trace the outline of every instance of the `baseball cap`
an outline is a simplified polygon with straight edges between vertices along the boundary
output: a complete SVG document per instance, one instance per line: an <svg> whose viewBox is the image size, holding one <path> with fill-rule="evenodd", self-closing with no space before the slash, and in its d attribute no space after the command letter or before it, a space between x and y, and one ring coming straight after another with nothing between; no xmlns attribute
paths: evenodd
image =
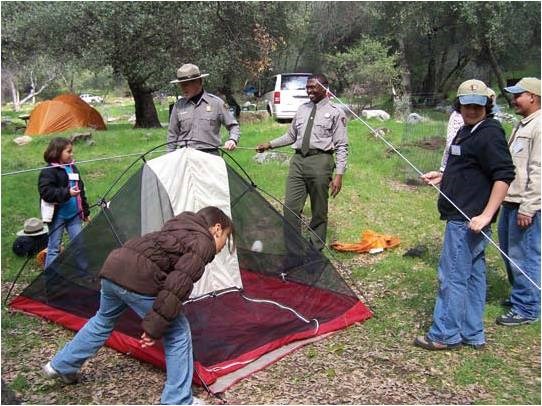
<svg viewBox="0 0 542 406"><path fill-rule="evenodd" d="M460 104L464 105L469 104L475 104L485 106L487 102L488 96L488 88L484 82L475 79L471 79L464 82L458 87L457 95L459 99Z"/></svg>
<svg viewBox="0 0 542 406"><path fill-rule="evenodd" d="M505 91L514 94L519 94L525 92L529 92L540 97L541 93L541 83L540 79L531 77L523 78L513 86L508 87L504 88Z"/></svg>

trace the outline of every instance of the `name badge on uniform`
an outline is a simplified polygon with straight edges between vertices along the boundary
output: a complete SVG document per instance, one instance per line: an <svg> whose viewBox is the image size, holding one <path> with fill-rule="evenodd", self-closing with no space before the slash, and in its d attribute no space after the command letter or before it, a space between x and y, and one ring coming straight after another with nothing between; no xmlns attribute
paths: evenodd
<svg viewBox="0 0 542 406"><path fill-rule="evenodd" d="M325 118L330 118L330 114L328 113L326 113L325 116Z"/></svg>
<svg viewBox="0 0 542 406"><path fill-rule="evenodd" d="M451 154L453 155L460 156L461 154L461 149L460 145L451 145Z"/></svg>
<svg viewBox="0 0 542 406"><path fill-rule="evenodd" d="M211 110L211 106L209 105L206 106L206 111L209 112L213 111Z"/></svg>
<svg viewBox="0 0 542 406"><path fill-rule="evenodd" d="M69 180L72 181L79 181L79 174L77 173L69 173L68 176Z"/></svg>

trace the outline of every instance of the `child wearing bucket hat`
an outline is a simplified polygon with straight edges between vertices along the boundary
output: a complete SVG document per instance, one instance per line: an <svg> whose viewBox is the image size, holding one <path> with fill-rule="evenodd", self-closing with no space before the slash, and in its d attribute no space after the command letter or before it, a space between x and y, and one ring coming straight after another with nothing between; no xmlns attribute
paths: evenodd
<svg viewBox="0 0 542 406"><path fill-rule="evenodd" d="M437 201L441 219L446 221L444 240L438 268L439 289L435 305L432 324L426 335L417 337L414 344L428 350L448 350L464 345L479 349L485 345L483 319L486 294L485 259L484 252L488 242L484 235L491 235L490 224L496 220L498 209L515 175L515 171L502 126L497 120L488 117L493 106L485 83L475 79L464 81L459 87L453 108L461 113L465 124L458 132L449 147L449 156L444 172L431 171L421 177L426 183L436 185L440 183L441 193Z"/></svg>
<svg viewBox="0 0 542 406"><path fill-rule="evenodd" d="M44 159L49 165L40 172L38 183L38 187L41 199L47 203L54 205L52 219L49 225L50 229L45 266L46 271L59 254L64 230L66 230L71 241L81 232L82 220L87 222L90 212L85 193L85 187L73 159L73 146L71 141L65 138L58 137L51 140L44 153Z"/></svg>

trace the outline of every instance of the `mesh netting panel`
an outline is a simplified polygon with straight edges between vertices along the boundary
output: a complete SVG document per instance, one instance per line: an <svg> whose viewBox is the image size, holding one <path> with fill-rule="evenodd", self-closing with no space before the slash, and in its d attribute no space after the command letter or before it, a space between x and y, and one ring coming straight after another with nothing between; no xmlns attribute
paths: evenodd
<svg viewBox="0 0 542 406"><path fill-rule="evenodd" d="M232 168L228 167L231 207L236 233L236 244L243 284L243 292L229 293L191 303L186 308L193 334L195 359L206 367L240 357L260 347L274 343L304 332L315 331L319 325L330 321L360 302L326 257L312 247L262 196L257 190L237 174ZM254 241L258 241L262 244L254 250Z"/></svg>
<svg viewBox="0 0 542 406"><path fill-rule="evenodd" d="M232 208L232 215L236 229L236 242L240 266L245 269L270 276L332 291L349 296L356 296L324 255L317 250L305 239L248 183L229 167L229 179Z"/></svg>

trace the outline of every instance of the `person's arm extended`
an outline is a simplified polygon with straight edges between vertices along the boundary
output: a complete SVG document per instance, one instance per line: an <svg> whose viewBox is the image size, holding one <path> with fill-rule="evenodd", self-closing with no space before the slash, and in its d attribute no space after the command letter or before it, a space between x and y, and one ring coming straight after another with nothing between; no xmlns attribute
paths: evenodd
<svg viewBox="0 0 542 406"><path fill-rule="evenodd" d="M502 202L506 196L509 186L507 182L501 181L495 181L493 185L489 199L482 213L479 215L471 218L469 225L469 227L473 232L478 233L491 222L492 218L499 208Z"/></svg>
<svg viewBox="0 0 542 406"><path fill-rule="evenodd" d="M295 124L296 122L297 112L292 121L287 133L283 135L268 142L262 143L257 145L256 151L260 153L264 152L270 149L293 144L297 138L297 133Z"/></svg>

